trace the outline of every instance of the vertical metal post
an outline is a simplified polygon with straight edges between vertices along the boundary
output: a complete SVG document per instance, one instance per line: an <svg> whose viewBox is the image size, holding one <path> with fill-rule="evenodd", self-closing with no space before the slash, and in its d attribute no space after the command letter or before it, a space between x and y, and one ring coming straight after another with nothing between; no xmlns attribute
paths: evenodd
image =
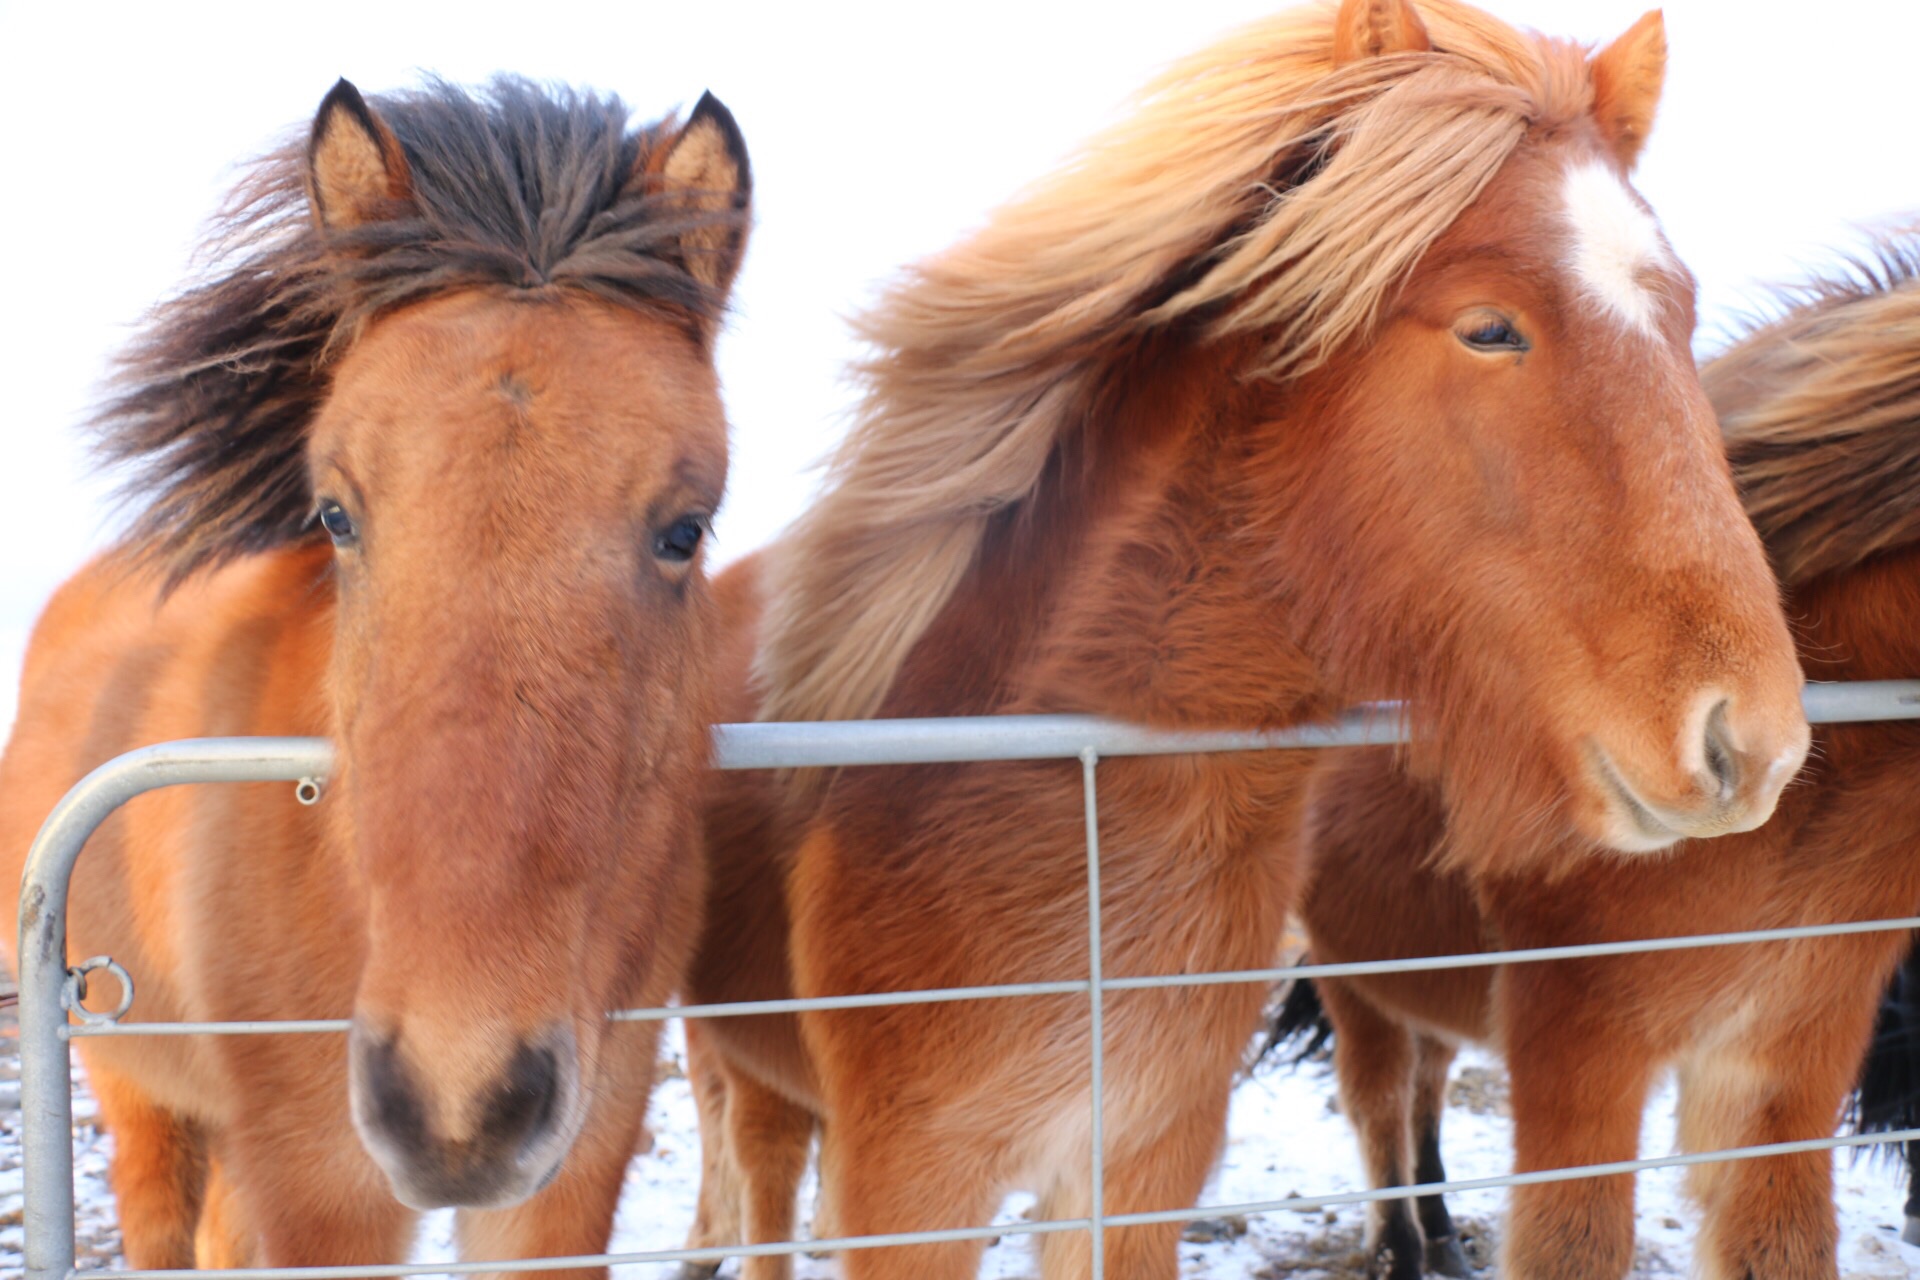
<svg viewBox="0 0 1920 1280"><path fill-rule="evenodd" d="M66 911L69 876L74 856L99 819L93 814L78 815L64 803L44 823L28 859L19 910L19 1014L24 1192L24 1250L26 1280L64 1280L73 1268L75 1251L70 1048L61 1032L67 1021L62 995L66 977Z"/></svg>
<svg viewBox="0 0 1920 1280"><path fill-rule="evenodd" d="M72 869L89 837L113 811L132 797L158 787L198 782L295 780L326 775L331 765L331 748L323 739L263 738L186 740L133 751L101 765L72 788L47 816L29 852L22 880L18 925L20 1047L26 1280L66 1280L75 1262L70 1058L63 993L67 974L67 910Z"/></svg>
<svg viewBox="0 0 1920 1280"><path fill-rule="evenodd" d="M1082 752L1087 858L1091 1043L1090 1062L1091 1119L1090 1134L1091 1157L1090 1168L1091 1278L1097 1280L1104 1279L1104 1005L1101 918L1100 861L1096 775L1098 755L1091 747Z"/></svg>

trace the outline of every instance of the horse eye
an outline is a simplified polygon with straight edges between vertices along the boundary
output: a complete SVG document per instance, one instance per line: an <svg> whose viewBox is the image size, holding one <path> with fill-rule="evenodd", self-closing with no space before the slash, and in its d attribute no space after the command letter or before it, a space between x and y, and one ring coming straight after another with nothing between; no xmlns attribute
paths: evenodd
<svg viewBox="0 0 1920 1280"><path fill-rule="evenodd" d="M1460 340L1470 347L1481 350L1525 350L1528 344L1507 321L1498 317L1487 317L1476 322L1474 326L1460 334Z"/></svg>
<svg viewBox="0 0 1920 1280"><path fill-rule="evenodd" d="M349 545L358 538L352 519L339 503L330 499L324 499L319 503L318 517L322 526L336 545Z"/></svg>
<svg viewBox="0 0 1920 1280"><path fill-rule="evenodd" d="M653 550L658 558L673 563L685 563L692 559L708 530L708 519L703 516L682 516L655 535Z"/></svg>

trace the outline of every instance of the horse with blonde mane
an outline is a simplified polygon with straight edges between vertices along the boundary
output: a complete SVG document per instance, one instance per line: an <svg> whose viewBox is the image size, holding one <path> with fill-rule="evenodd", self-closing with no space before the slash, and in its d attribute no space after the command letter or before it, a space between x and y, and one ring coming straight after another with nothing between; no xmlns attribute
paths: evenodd
<svg viewBox="0 0 1920 1280"><path fill-rule="evenodd" d="M591 1254L603 1249L651 1086L656 1031L606 1022L609 1009L661 1002L679 982L694 943L702 890L695 795L709 755L711 623L700 544L724 484L729 450L711 349L744 243L750 175L732 116L709 96L685 119L631 129L620 101L502 78L477 95L442 84L367 100L343 80L324 100L307 139L260 161L226 210L207 277L158 310L126 358L123 387L96 424L105 453L135 469L127 492L140 507L125 543L63 585L37 626L26 661L18 720L0 769L0 874L14 898L33 831L70 785L115 754L156 741L208 735L328 735L335 768L314 808L281 785L171 789L134 799L95 833L75 873L68 937L77 954L111 952L138 978L137 1014L155 1021L352 1017L351 1036L90 1038L80 1048L116 1153L111 1171L127 1260L134 1267L404 1263L418 1209L456 1204L467 1257Z"/></svg>
<svg viewBox="0 0 1920 1280"><path fill-rule="evenodd" d="M866 399L818 503L768 552L722 575L724 717L778 720L1040 712L1100 713L1163 728L1281 728L1374 698L1411 698L1413 759L1483 832L1573 833L1596 849L1639 851L1759 825L1806 751L1798 666L1761 549L1740 508L1690 354L1694 286L1626 178L1651 128L1666 57L1657 14L1600 52L1523 33L1454 0L1349 0L1282 13L1175 67L1115 130L953 249L916 267L864 318ZM1013 761L723 778L708 803L710 905L688 996L698 1003L1086 978L1088 905L1080 767ZM788 1239L812 1121L836 1231L851 1235L983 1226L1010 1188L1034 1189L1044 1218L1085 1218L1091 1206L1088 1001L1060 996L719 1019L694 1033L711 1177L694 1237L703 1244ZM1294 753L1109 760L1099 767L1104 972L1114 978L1256 968L1275 963L1296 880L1293 835L1312 761ZM1258 1021L1265 991L1246 984L1110 994L1104 1020L1106 1214L1192 1206L1220 1148L1232 1077ZM847 1251L847 1276L955 1280L977 1269L977 1240ZM1114 1277L1173 1276L1179 1225L1108 1229L1104 1265ZM1088 1274L1088 1232L1041 1237L1046 1277ZM748 1276L781 1275L784 1263L752 1258Z"/></svg>
<svg viewBox="0 0 1920 1280"><path fill-rule="evenodd" d="M1448 1064L1462 1039L1496 1043L1509 1063L1519 1171L1633 1159L1649 1085L1666 1066L1678 1068L1681 1145L1690 1152L1821 1138L1833 1133L1871 1037L1878 998L1911 939L1901 930L1775 943L1317 982L1332 1026L1341 1095L1375 1186L1443 1178L1437 1139ZM1807 773L1766 827L1659 859L1591 859L1575 847L1547 845L1531 870L1490 865L1449 828L1445 804L1378 751L1328 761L1307 824L1311 874L1301 906L1315 960L1332 962L1565 945L1902 917L1920 913L1920 801L1911 782L1920 763L1920 726L1890 722L1823 726ZM1911 677L1920 664L1920 234L1887 237L1858 269L1786 295L1796 304L1703 367L1747 506L1788 589L1808 674L1833 681ZM1801 1280L1838 1274L1830 1154L1817 1151L1695 1167L1691 1188L1703 1211L1696 1256L1701 1275L1729 1280ZM1502 1274L1596 1279L1624 1276L1633 1261L1633 1179L1613 1178L1514 1188ZM1415 1218L1404 1201L1382 1204L1373 1226L1377 1269L1394 1280L1420 1276L1421 1232L1445 1234L1446 1209L1431 1196Z"/></svg>

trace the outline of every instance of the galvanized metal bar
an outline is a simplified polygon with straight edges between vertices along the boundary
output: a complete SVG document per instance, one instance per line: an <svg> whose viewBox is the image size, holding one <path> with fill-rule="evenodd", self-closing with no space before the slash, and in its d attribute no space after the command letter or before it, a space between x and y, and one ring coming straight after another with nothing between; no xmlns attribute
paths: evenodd
<svg viewBox="0 0 1920 1280"><path fill-rule="evenodd" d="M613 1011L606 1015L611 1021L657 1021L677 1017L744 1017L806 1010L868 1008L983 999L1030 997L1085 993L1089 985L1080 979L1049 982L932 989L903 992L683 1006L666 1006ZM110 1026L74 1026L63 1029L68 1038L153 1035L342 1033L351 1027L346 1019L310 1020L280 1020L220 1022L121 1023Z"/></svg>
<svg viewBox="0 0 1920 1280"><path fill-rule="evenodd" d="M1824 724L1920 719L1920 679L1848 682L1809 682L1803 692L1803 704L1809 723Z"/></svg>
<svg viewBox="0 0 1920 1280"><path fill-rule="evenodd" d="M73 1025L61 1027L59 1033L63 1039L73 1039L152 1036L314 1034L346 1033L351 1027L348 1019L283 1019L285 1020L178 1022L123 1022L105 1025Z"/></svg>
<svg viewBox="0 0 1920 1280"><path fill-rule="evenodd" d="M1092 1229L1092 1220L1084 1218L1013 1223L986 1227L745 1245L518 1260L328 1267L231 1269L214 1273L228 1280L356 1280L373 1276L536 1272L575 1267L634 1265L887 1247ZM1230 1214L1253 1214L1344 1205L1607 1176L1738 1159L1755 1159L1840 1147L1890 1144L1920 1139L1920 1128L1887 1133L1769 1144L1471 1179L1459 1179L1354 1192L1111 1215L1106 1225L1146 1225ZM157 1269L113 1271L114 1280L197 1280L205 1272Z"/></svg>
<svg viewBox="0 0 1920 1280"><path fill-rule="evenodd" d="M1097 716L1039 715L826 722L782 722L720 725L714 731L716 767L727 769L819 767L1029 759L1071 759L1090 748L1103 757L1392 744L1405 739L1400 703L1377 703L1354 708L1332 722L1273 731L1170 732L1153 730ZM1808 717L1814 723L1920 719L1920 679L1807 685L1802 699Z"/></svg>
<svg viewBox="0 0 1920 1280"><path fill-rule="evenodd" d="M1662 938L1388 960L1301 965L1189 975L1163 975L1106 979L1107 990L1132 990L1244 983L1266 983L1289 978L1343 977L1470 968L1786 941L1920 928L1920 916L1849 922Z"/></svg>
<svg viewBox="0 0 1920 1280"><path fill-rule="evenodd" d="M1081 753L1087 870L1088 908L1090 1033L1090 1162L1091 1280L1104 1280L1104 1003L1100 853L1097 794L1097 753L1090 747Z"/></svg>
<svg viewBox="0 0 1920 1280"><path fill-rule="evenodd" d="M69 1050L61 1032L68 1020L60 998L67 971L66 917L71 871L80 851L95 829L125 801L154 788L188 782L290 780L325 770L332 754L326 742L309 739L199 739L128 752L94 770L63 797L42 825L29 852L23 876L19 912L20 1044L26 1274L29 1280L65 1280L74 1260L73 1222L72 1117Z"/></svg>
<svg viewBox="0 0 1920 1280"><path fill-rule="evenodd" d="M1275 749L1301 749L1395 743L1405 738L1398 704L1382 703L1353 709L1334 721L1267 732L1233 731L1203 732L1158 731L1100 717L1079 715L1027 715L820 722L775 722L719 725L714 729L715 765L723 769L787 768L1076 758L1090 748L1103 757Z"/></svg>
<svg viewBox="0 0 1920 1280"><path fill-rule="evenodd" d="M1341 977L1468 968L1785 941L1898 930L1920 930L1920 916L1700 935L1389 960L1309 964L1209 973L1103 978L1103 991L1188 987L1244 983L1267 983L1298 978ZM1057 981L702 1005L641 1008L611 1012L607 1016L614 1021L656 1021L671 1018L740 1017L834 1009L868 1008L971 1000L1078 994L1088 991L1087 981ZM111 1036L213 1034L292 1034L345 1032L347 1020L272 1020L248 1022L121 1023L109 1026L62 1027L60 1034L71 1039Z"/></svg>
<svg viewBox="0 0 1920 1280"><path fill-rule="evenodd" d="M1889 1132L1793 1141L1594 1164L1471 1179L1459 1179L1354 1192L1113 1215L1108 1225L1146 1225L1228 1215L1247 1215L1287 1210L1340 1206L1429 1195L1506 1188L1638 1173L1650 1170L1773 1157L1849 1147L1894 1144L1920 1138L1920 1128Z"/></svg>
<svg viewBox="0 0 1920 1280"><path fill-rule="evenodd" d="M893 1247L907 1245L993 1239L1004 1236L1053 1234L1085 1230L1091 1225L1087 1219L1068 1219L816 1240L509 1260L371 1265L220 1269L212 1271L173 1269L117 1270L107 1273L114 1280L205 1280L210 1275L230 1280L358 1280L369 1277L491 1273L532 1273L575 1268L656 1264L676 1262L718 1262L730 1258Z"/></svg>

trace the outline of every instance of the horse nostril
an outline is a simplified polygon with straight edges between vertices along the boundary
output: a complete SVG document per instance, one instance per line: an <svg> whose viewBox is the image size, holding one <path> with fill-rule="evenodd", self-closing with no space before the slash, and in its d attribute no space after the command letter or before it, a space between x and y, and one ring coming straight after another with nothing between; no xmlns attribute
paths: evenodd
<svg viewBox="0 0 1920 1280"><path fill-rule="evenodd" d="M409 1070L401 1059L394 1040L370 1040L364 1041L360 1058L362 1089L370 1121L393 1142L402 1146L416 1148L425 1144L428 1136L425 1113Z"/></svg>
<svg viewBox="0 0 1920 1280"><path fill-rule="evenodd" d="M504 1078L488 1099L481 1131L490 1139L504 1147L518 1146L546 1134L555 1124L560 1105L560 1072L557 1056L551 1047L521 1044L509 1066Z"/></svg>
<svg viewBox="0 0 1920 1280"><path fill-rule="evenodd" d="M1738 755L1729 745L1726 721L1728 702L1724 699L1714 707L1707 720L1705 732L1704 756L1707 772L1717 785L1719 798L1723 800L1731 799L1737 791L1740 779L1740 767Z"/></svg>

